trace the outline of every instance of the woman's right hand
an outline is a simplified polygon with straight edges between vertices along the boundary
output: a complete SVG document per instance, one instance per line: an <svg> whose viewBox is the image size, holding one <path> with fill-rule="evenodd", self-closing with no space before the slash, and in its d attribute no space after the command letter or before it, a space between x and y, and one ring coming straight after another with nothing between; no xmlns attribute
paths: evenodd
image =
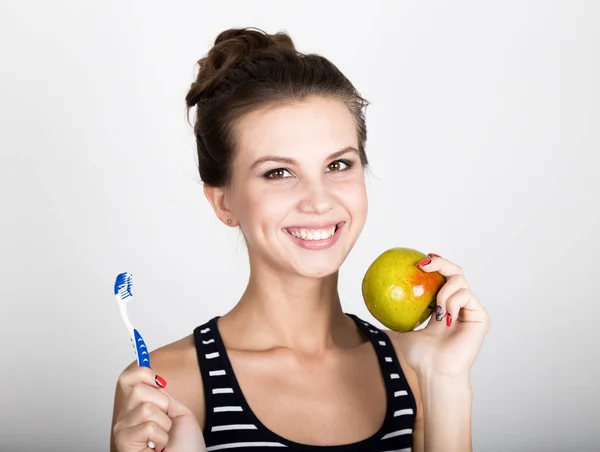
<svg viewBox="0 0 600 452"><path fill-rule="evenodd" d="M148 446L149 441L153 442L157 452L165 450L169 452L194 452L205 451L205 445L201 429L193 413L181 403L175 400L161 384L167 384L148 367L136 367L125 371L119 376L118 384L125 397L122 408L118 414L113 429L114 444L119 452L154 452Z"/></svg>

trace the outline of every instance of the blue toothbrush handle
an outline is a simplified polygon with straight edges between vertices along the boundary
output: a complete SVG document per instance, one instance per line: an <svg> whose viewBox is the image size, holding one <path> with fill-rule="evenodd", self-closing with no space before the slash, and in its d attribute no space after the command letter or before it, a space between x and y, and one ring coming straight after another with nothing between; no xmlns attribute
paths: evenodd
<svg viewBox="0 0 600 452"><path fill-rule="evenodd" d="M150 367L150 359L148 351L144 340L139 332L135 329L133 330L135 343L134 345L136 349L136 353L138 362L138 366L143 367Z"/></svg>

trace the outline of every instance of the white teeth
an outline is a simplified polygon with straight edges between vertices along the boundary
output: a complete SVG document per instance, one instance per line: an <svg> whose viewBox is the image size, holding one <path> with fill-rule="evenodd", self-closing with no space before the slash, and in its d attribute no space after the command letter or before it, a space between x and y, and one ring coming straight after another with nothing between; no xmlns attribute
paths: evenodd
<svg viewBox="0 0 600 452"><path fill-rule="evenodd" d="M298 238L304 240L323 240L328 238L332 236L335 232L336 226L332 226L331 228L325 229L312 230L306 229L302 229L288 230L289 233Z"/></svg>

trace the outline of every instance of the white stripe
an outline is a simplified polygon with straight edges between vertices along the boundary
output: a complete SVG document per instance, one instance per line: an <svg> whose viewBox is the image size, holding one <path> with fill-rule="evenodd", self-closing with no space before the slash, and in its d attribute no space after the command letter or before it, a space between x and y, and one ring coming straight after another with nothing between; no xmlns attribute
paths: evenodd
<svg viewBox="0 0 600 452"><path fill-rule="evenodd" d="M394 417L397 417L403 415L408 415L413 414L413 411L410 407L409 409L405 409L399 410L394 412Z"/></svg>
<svg viewBox="0 0 600 452"><path fill-rule="evenodd" d="M370 330L371 333L378 334L379 332L375 330L371 329Z"/></svg>
<svg viewBox="0 0 600 452"><path fill-rule="evenodd" d="M205 355L207 359L211 359L215 358L219 356L219 352L212 352L214 353L210 353Z"/></svg>
<svg viewBox="0 0 600 452"><path fill-rule="evenodd" d="M392 374L390 374L391 379L398 379L400 378L399 375L400 374L394 373Z"/></svg>
<svg viewBox="0 0 600 452"><path fill-rule="evenodd" d="M399 430L388 434L381 438L383 441L383 439L387 439L403 435L412 433L412 429L402 429L404 430Z"/></svg>
<svg viewBox="0 0 600 452"><path fill-rule="evenodd" d="M204 334L210 331L210 328L206 328L200 331L202 335L203 334Z"/></svg>
<svg viewBox="0 0 600 452"><path fill-rule="evenodd" d="M211 428L211 432L223 431L236 430L257 430L256 426L252 424L232 424L230 425L214 426Z"/></svg>
<svg viewBox="0 0 600 452"><path fill-rule="evenodd" d="M379 344L383 346L384 346L387 344L383 341L379 341Z"/></svg>
<svg viewBox="0 0 600 452"><path fill-rule="evenodd" d="M280 443L272 442L241 442L237 443L231 443L212 446L207 447L206 450L208 452L225 449L247 447L288 447L285 445Z"/></svg>
<svg viewBox="0 0 600 452"><path fill-rule="evenodd" d="M388 362L392 362L392 358L390 357L385 357L385 361Z"/></svg>
<svg viewBox="0 0 600 452"><path fill-rule="evenodd" d="M216 389L212 389L212 394L217 394L232 393L234 392L232 388L214 388Z"/></svg>
<svg viewBox="0 0 600 452"><path fill-rule="evenodd" d="M399 390L401 391L397 391L394 393L394 397L403 396L407 395L407 391L405 390Z"/></svg>
<svg viewBox="0 0 600 452"><path fill-rule="evenodd" d="M201 342L204 344L209 344L215 342L215 340L213 339L209 339L211 340L203 341Z"/></svg>
<svg viewBox="0 0 600 452"><path fill-rule="evenodd" d="M241 406L224 406L222 407L215 407L213 408L213 412L236 412L243 411Z"/></svg>
<svg viewBox="0 0 600 452"><path fill-rule="evenodd" d="M221 376L226 374L225 370L217 370L213 371L209 371L209 376Z"/></svg>

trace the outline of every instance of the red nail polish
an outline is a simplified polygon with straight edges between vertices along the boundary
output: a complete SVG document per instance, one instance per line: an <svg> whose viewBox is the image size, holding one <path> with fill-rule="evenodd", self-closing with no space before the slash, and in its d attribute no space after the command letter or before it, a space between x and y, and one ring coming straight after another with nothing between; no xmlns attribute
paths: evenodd
<svg viewBox="0 0 600 452"><path fill-rule="evenodd" d="M423 266L429 264L431 261L431 259L425 259L417 263L418 266Z"/></svg>
<svg viewBox="0 0 600 452"><path fill-rule="evenodd" d="M156 374L155 379L156 384L162 388L164 388L167 386L167 382L163 378Z"/></svg>
<svg viewBox="0 0 600 452"><path fill-rule="evenodd" d="M434 253L430 253L426 256L433 257L442 257Z"/></svg>
<svg viewBox="0 0 600 452"><path fill-rule="evenodd" d="M446 324L449 328L451 326L452 322L452 318L450 313L447 313L446 320Z"/></svg>

